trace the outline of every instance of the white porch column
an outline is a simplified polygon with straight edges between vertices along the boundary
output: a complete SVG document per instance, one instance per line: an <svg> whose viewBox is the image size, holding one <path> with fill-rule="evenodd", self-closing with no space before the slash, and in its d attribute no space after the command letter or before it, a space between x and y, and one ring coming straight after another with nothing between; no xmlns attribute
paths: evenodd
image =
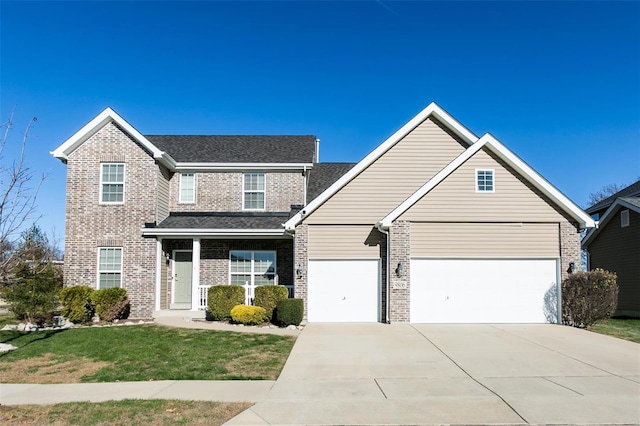
<svg viewBox="0 0 640 426"><path fill-rule="evenodd" d="M192 311L197 311L199 306L199 295L200 273L200 258L201 246L199 237L193 238L192 259L192 294L191 301Z"/></svg>
<svg viewBox="0 0 640 426"><path fill-rule="evenodd" d="M155 289L155 311L160 311L161 307L160 303L161 295L161 274L164 258L162 254L162 238L158 238L156 246L156 266Z"/></svg>

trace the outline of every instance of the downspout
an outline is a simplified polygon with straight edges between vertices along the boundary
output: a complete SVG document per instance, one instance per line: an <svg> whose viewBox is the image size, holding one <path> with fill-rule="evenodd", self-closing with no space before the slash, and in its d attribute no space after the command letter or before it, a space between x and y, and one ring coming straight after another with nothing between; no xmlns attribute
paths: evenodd
<svg viewBox="0 0 640 426"><path fill-rule="evenodd" d="M385 322L390 325L390 316L389 312L390 308L390 300L391 296L390 291L390 235L388 230L383 229L382 224L377 224L376 226L378 230L386 236L386 298Z"/></svg>
<svg viewBox="0 0 640 426"><path fill-rule="evenodd" d="M303 167L303 172L304 182L303 187L304 185L303 192L303 206L306 206L307 204L307 196L308 176L307 169L306 165L304 166Z"/></svg>

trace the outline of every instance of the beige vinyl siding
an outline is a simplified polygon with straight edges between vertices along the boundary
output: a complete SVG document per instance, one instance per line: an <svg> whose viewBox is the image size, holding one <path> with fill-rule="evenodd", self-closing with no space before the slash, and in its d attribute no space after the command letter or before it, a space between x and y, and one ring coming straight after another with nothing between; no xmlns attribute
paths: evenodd
<svg viewBox="0 0 640 426"><path fill-rule="evenodd" d="M171 172L163 166L160 165L158 169L157 182L157 221L159 223L169 216L169 200Z"/></svg>
<svg viewBox="0 0 640 426"><path fill-rule="evenodd" d="M532 185L521 178L509 167L484 147L428 193L401 216L398 220L417 221L438 221L463 222L467 221L486 222L560 222L565 218L545 196L539 193ZM476 169L494 169L494 191L489 193L476 193Z"/></svg>
<svg viewBox="0 0 640 426"><path fill-rule="evenodd" d="M618 311L635 311L640 316L640 214L629 208L629 227L621 227L620 211L627 209L623 207L617 211L613 217L605 224L591 243L588 248L590 255L590 265L591 269L600 268L614 272L618 275L619 293Z"/></svg>
<svg viewBox="0 0 640 426"><path fill-rule="evenodd" d="M308 253L309 259L378 259L380 256L379 245L381 234L370 225L328 226L309 226L308 231Z"/></svg>
<svg viewBox="0 0 640 426"><path fill-rule="evenodd" d="M559 223L433 223L411 223L411 257L417 257L508 258L556 258L560 257L559 248Z"/></svg>
<svg viewBox="0 0 640 426"><path fill-rule="evenodd" d="M314 212L305 219L306 224L335 223L353 224L360 223L375 223L391 211L455 158L465 150L464 144L431 119L427 119L385 153Z"/></svg>

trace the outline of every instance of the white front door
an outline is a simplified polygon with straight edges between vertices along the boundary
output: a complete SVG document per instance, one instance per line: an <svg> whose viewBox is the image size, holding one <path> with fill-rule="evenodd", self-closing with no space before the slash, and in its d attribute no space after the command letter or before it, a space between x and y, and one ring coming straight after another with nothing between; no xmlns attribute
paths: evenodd
<svg viewBox="0 0 640 426"><path fill-rule="evenodd" d="M174 250L173 255L173 283L172 300L171 309L191 309L192 283L192 252L183 250Z"/></svg>
<svg viewBox="0 0 640 426"><path fill-rule="evenodd" d="M308 322L374 322L379 321L380 291L380 260L310 260L308 268Z"/></svg>

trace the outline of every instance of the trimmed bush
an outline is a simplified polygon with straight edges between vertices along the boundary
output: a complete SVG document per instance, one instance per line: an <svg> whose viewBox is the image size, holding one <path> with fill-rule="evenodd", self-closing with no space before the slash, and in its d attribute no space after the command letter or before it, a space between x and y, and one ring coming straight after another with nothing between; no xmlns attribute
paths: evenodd
<svg viewBox="0 0 640 426"><path fill-rule="evenodd" d="M208 317L216 321L226 321L231 319L231 310L234 306L243 304L245 299L245 290L243 286L235 285L217 285L209 288L208 293Z"/></svg>
<svg viewBox="0 0 640 426"><path fill-rule="evenodd" d="M93 287L85 286L73 286L62 289L59 296L60 302L63 307L60 314L73 323L86 323L91 321L94 315L95 310L91 300L91 296L94 291Z"/></svg>
<svg viewBox="0 0 640 426"><path fill-rule="evenodd" d="M266 314L266 310L263 308L258 306L240 305L236 305L231 309L230 314L231 318L233 322L239 323L247 325L257 325L262 324L265 320Z"/></svg>
<svg viewBox="0 0 640 426"><path fill-rule="evenodd" d="M277 324L283 327L291 325L298 326L302 322L303 316L303 299L282 299L278 301L276 309L276 318Z"/></svg>
<svg viewBox="0 0 640 426"><path fill-rule="evenodd" d="M286 299L288 298L288 290L286 287L278 285L264 285L255 288L255 292L254 305L262 307L266 310L266 320L271 321L273 317L273 314L279 300Z"/></svg>
<svg viewBox="0 0 640 426"><path fill-rule="evenodd" d="M122 319L127 317L129 312L129 302L126 289L118 287L96 290L91 296L91 300L95 307L96 313L101 320L111 322L117 319Z"/></svg>
<svg viewBox="0 0 640 426"><path fill-rule="evenodd" d="M616 311L618 295L617 275L614 273L600 269L586 272L575 272L562 282L562 316L563 324L581 328L588 328L599 320L608 318Z"/></svg>

